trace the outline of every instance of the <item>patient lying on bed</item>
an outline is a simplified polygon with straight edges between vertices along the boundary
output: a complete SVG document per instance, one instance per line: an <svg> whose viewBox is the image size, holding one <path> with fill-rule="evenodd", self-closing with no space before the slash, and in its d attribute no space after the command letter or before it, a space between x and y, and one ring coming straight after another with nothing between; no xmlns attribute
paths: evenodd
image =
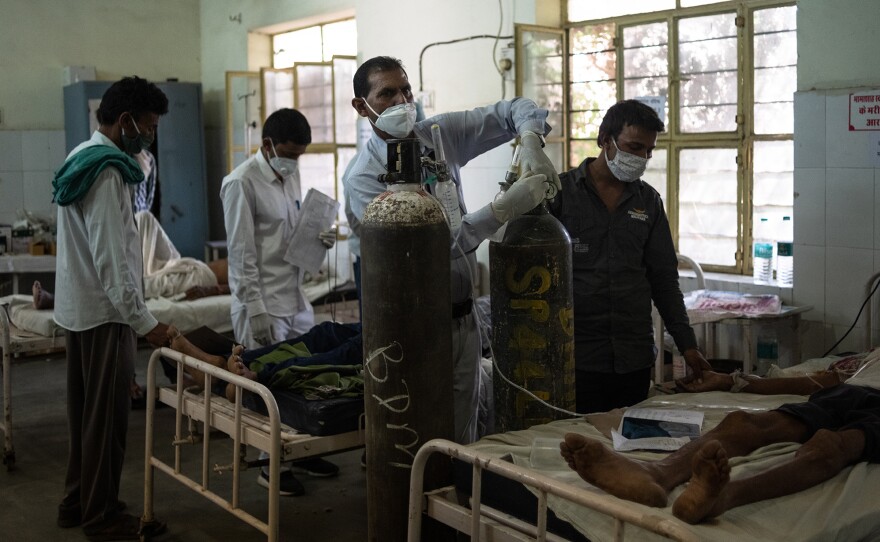
<svg viewBox="0 0 880 542"><path fill-rule="evenodd" d="M194 345L173 326L169 327L168 338L171 349L227 370L235 374L258 382L272 389L292 389L307 394L324 394L336 396L363 395L363 378L359 375L362 359L361 324L343 324L332 322L324 322L315 326L306 334L263 348L245 351L243 346L237 344L227 357L209 354ZM205 383L205 374L190 367L186 367L187 374L202 388ZM227 385L225 390L227 399L234 400L235 386Z"/></svg>
<svg viewBox="0 0 880 542"><path fill-rule="evenodd" d="M847 371L832 370L799 377L777 378L742 377L704 371L702 383L680 381L680 388L689 391L726 390L765 394L811 394L807 402L785 404L775 410L759 413L736 411L727 415L717 427L659 461L634 460L607 448L600 442L569 432L560 446L563 458L584 480L618 497L650 506L665 507L670 490L685 482L689 483L673 504L672 511L676 517L693 524L719 515L732 508L801 491L832 478L846 467L859 462L880 463L880 349L875 349L857 361L855 374L843 383ZM780 442L797 442L802 444L793 459L754 476L731 480L729 458L747 455L758 448Z"/></svg>

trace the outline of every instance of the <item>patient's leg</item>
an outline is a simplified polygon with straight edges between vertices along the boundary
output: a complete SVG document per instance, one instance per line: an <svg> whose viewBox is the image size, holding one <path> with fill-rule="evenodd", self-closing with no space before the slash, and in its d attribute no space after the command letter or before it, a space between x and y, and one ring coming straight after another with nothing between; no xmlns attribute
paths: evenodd
<svg viewBox="0 0 880 542"><path fill-rule="evenodd" d="M710 440L694 455L692 466L692 478L682 493L673 504L672 511L675 516L689 523L694 524L718 515L726 510L723 491L730 480L730 468L726 452L718 441Z"/></svg>
<svg viewBox="0 0 880 542"><path fill-rule="evenodd" d="M170 344L171 349L197 359L203 361L220 368L226 368L226 360L221 356L208 354L194 345L173 326L169 326L167 334ZM189 366L184 365L184 370L195 382L199 387L204 387L205 381L205 374Z"/></svg>
<svg viewBox="0 0 880 542"><path fill-rule="evenodd" d="M656 482L657 472L653 463L631 460L605 447L602 443L574 433L568 433L560 446L562 456L571 468L577 472L584 480L615 496L650 506L661 507L665 506L667 501L667 490Z"/></svg>
<svg viewBox="0 0 880 542"><path fill-rule="evenodd" d="M39 310L48 309L52 309L54 306L54 296L49 292L41 287L41 283L38 281L34 281L32 288L33 298L33 304L34 308Z"/></svg>
<svg viewBox="0 0 880 542"><path fill-rule="evenodd" d="M865 445L865 432L859 428L840 431L821 429L798 449L793 459L756 475L727 482L726 454L717 452L710 448L697 454L694 460L694 475L689 485L673 505L673 514L690 523L696 523L742 505L792 494L810 488L835 476L846 467L861 461Z"/></svg>

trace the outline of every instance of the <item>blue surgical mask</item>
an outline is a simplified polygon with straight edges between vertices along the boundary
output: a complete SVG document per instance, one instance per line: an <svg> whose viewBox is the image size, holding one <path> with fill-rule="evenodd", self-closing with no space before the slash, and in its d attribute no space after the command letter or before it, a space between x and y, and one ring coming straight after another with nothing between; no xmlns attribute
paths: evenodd
<svg viewBox="0 0 880 542"><path fill-rule="evenodd" d="M146 134L142 134L139 130L137 123L134 118L134 116L130 114L137 134L135 137L130 138L126 136L124 128L122 128L122 141L124 150L127 154L134 155L139 154L142 150L147 149L152 145L154 138L152 135Z"/></svg>
<svg viewBox="0 0 880 542"><path fill-rule="evenodd" d="M295 159L287 158L278 156L274 146L274 142L270 141L271 146L274 156L269 159L270 166L280 175L284 178L291 176L298 172L298 161Z"/></svg>

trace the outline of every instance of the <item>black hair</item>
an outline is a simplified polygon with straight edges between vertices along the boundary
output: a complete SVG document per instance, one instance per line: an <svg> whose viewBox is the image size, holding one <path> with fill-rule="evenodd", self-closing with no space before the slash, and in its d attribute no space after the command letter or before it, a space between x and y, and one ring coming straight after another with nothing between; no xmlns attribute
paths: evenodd
<svg viewBox="0 0 880 542"><path fill-rule="evenodd" d="M616 140L626 126L636 126L660 133L665 131L665 126L653 108L637 100L630 99L621 101L612 106L606 113L600 126L597 141L602 146L602 137L609 137Z"/></svg>
<svg viewBox="0 0 880 542"><path fill-rule="evenodd" d="M168 113L168 100L164 93L153 83L136 76L131 76L122 79L112 84L103 95L98 109L95 114L100 125L113 125L123 113L130 112L137 120L145 113L152 113L160 116Z"/></svg>
<svg viewBox="0 0 880 542"><path fill-rule="evenodd" d="M356 71L353 78L353 88L355 97L360 98L365 98L371 90L369 82L369 76L373 73L399 69L406 74L406 71L401 61L393 57L385 56L378 56L364 62Z"/></svg>
<svg viewBox="0 0 880 542"><path fill-rule="evenodd" d="M262 132L262 138L270 138L275 145L291 142L298 145L307 145L311 143L311 129L307 120L303 114L297 110L288 108L282 108L272 113L266 120L263 125Z"/></svg>

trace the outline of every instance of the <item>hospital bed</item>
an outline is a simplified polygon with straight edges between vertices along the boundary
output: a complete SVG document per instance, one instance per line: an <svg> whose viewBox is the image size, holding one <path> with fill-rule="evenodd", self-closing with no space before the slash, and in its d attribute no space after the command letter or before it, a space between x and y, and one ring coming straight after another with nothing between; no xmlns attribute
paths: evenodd
<svg viewBox="0 0 880 542"><path fill-rule="evenodd" d="M613 497L583 481L558 456L554 465L532 466L530 457L534 438L561 440L566 432L574 432L589 436L610 446L611 440L598 427L580 418L552 422L521 431L489 436L470 446L462 446L446 441L431 441L421 448L415 459L411 481L409 541L419 540L423 514L470 535L472 540L569 540L547 533L547 509L551 510L590 541L650 541L667 539L689 541L872 540L880 534L880 465L863 463L847 468L829 481L793 495L746 505L729 511L717 518L698 525L685 524L671 514L671 505L684 486L672 491L667 508L652 508ZM736 409L759 411L771 409L787 402L805 401L806 397L793 395L763 396L745 393L711 392L695 394L656 395L635 406L649 408L702 410L705 414L703 433L712 428L729 412ZM506 511L493 508L480 502L493 494L491 482L481 475L485 470L524 485L536 498L537 522L528 523ZM472 484L468 495L464 496L453 485L426 494L422 492L421 479L426 459L434 453L445 454L472 466ZM731 460L733 478L754 473L792 457L799 445L792 443L782 443L762 448L745 457ZM662 457L660 452L628 452L631 457L652 460ZM612 419L619 419L619 412L605 414ZM470 506L459 503L469 498Z"/></svg>
<svg viewBox="0 0 880 542"><path fill-rule="evenodd" d="M12 363L14 358L26 354L57 352L65 348L64 330L55 323L53 310L37 310L32 307L33 296L12 295L0 298L0 345L3 351L2 367L4 419L0 427L4 435L3 462L8 471L15 468L15 453L13 441L12 404ZM230 312L231 297L226 295L209 297L191 301L175 301L163 298L146 300L148 309L160 321L175 325L184 333L205 325L218 333L228 333L232 331Z"/></svg>
<svg viewBox="0 0 880 542"><path fill-rule="evenodd" d="M318 436L303 433L283 423L289 415L278 406L284 392L271 392L261 384L232 374L225 370L166 348L161 348L152 353L148 370L145 454L144 510L143 522L154 522L153 491L155 470L161 471L265 534L270 542L279 540L279 502L280 462L346 451L364 446L365 438L362 413L358 418L355 429L337 434ZM241 471L256 464L248 462L244 456L247 446L269 454L269 482L267 519L262 519L242 509L239 497ZM235 399L231 402L219 395L185 388L181 379L172 387L156 388L156 364L161 357L177 363L178 374L182 374L184 364L206 374L205 390L210 390L217 379L234 384L236 388ZM155 407L157 401L175 408L175 430L171 443L174 459L170 465L155 455ZM210 429L221 431L233 439L232 451L227 464L211 466ZM200 474L193 478L181 470L181 459L184 446L201 444L202 461ZM216 473L230 472L232 476L232 490L228 497L212 490L210 474L211 469ZM244 395L247 391L257 397L267 415L261 415L245 407ZM196 422L205 424L201 437L196 429ZM184 435L184 421L187 421L188 433Z"/></svg>

